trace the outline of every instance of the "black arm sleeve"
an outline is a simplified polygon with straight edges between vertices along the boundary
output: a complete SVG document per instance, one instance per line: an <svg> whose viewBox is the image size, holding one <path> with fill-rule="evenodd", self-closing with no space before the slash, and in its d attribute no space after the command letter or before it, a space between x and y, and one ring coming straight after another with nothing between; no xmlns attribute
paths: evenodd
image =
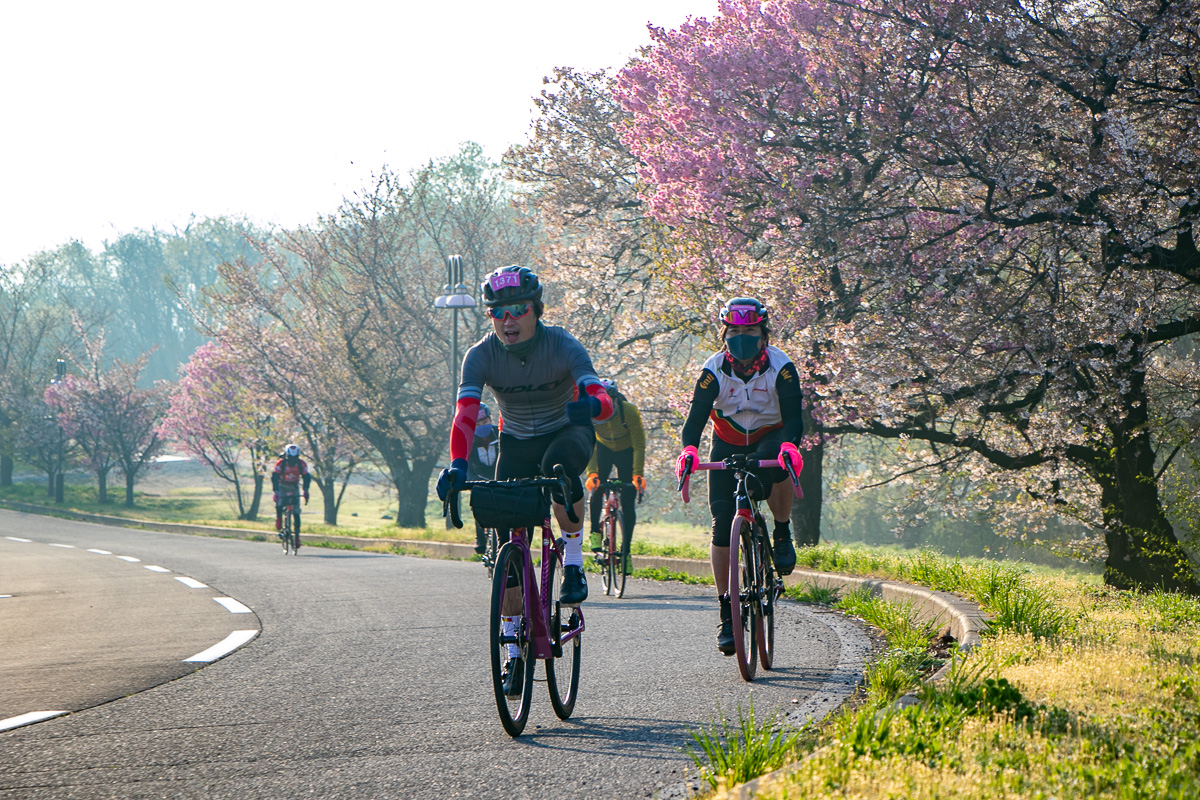
<svg viewBox="0 0 1200 800"><path fill-rule="evenodd" d="M790 362L781 368L776 381L776 388L780 405L785 441L798 442L804 434L803 401L803 396L795 366Z"/></svg>
<svg viewBox="0 0 1200 800"><path fill-rule="evenodd" d="M306 471L303 475L303 489L305 493L309 493L309 489L312 479L312 474Z"/></svg>
<svg viewBox="0 0 1200 800"><path fill-rule="evenodd" d="M271 476L272 489L274 493L278 493L279 479L279 473L275 471L272 471Z"/></svg>
<svg viewBox="0 0 1200 800"><path fill-rule="evenodd" d="M719 391L718 382L715 375L709 369L704 369L696 384L688 415L682 431L682 443L683 447L691 446L698 447L705 427L707 423Z"/></svg>

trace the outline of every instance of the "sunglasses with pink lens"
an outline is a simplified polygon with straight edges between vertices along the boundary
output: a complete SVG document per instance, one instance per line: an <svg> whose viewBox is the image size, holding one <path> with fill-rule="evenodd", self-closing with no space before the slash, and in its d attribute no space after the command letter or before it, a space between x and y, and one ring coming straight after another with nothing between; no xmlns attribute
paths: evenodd
<svg viewBox="0 0 1200 800"><path fill-rule="evenodd" d="M493 319L501 320L508 316L514 319L518 319L529 313L532 309L532 303L527 302L521 303L502 305L489 308L488 312Z"/></svg>
<svg viewBox="0 0 1200 800"><path fill-rule="evenodd" d="M762 316L757 308L753 306L733 306L729 308L725 321L728 325L753 325L757 324L761 321Z"/></svg>

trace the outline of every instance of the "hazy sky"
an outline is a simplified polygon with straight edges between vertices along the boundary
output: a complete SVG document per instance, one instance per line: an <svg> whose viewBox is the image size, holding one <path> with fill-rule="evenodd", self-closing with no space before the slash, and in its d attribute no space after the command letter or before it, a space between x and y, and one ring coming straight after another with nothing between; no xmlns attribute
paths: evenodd
<svg viewBox="0 0 1200 800"><path fill-rule="evenodd" d="M206 2L111 0L14 2L0 10L0 265L11 264L77 237L93 248L127 231L185 224L191 215L243 214L261 223L296 225L332 211L384 164L403 172L456 151L461 141L476 140L493 156L526 137L541 79L557 65L593 69L622 65L648 38L646 23L673 29L688 18L714 15L717 0L608 0L591 4L553 0L409 2L222 0Z"/></svg>

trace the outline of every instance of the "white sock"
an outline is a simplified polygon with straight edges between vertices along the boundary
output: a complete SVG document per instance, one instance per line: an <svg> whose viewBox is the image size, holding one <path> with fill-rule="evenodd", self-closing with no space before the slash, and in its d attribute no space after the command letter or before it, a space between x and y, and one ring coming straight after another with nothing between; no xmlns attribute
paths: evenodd
<svg viewBox="0 0 1200 800"><path fill-rule="evenodd" d="M507 636L505 637L514 635L520 624L523 615L507 616L501 615L501 621L502 635ZM520 648L515 644L511 643L507 645L509 658L518 658L520 655Z"/></svg>
<svg viewBox="0 0 1200 800"><path fill-rule="evenodd" d="M564 566L575 566L582 567L584 562L583 555L582 527L578 530L573 532L562 531L564 543L564 549L563 560Z"/></svg>

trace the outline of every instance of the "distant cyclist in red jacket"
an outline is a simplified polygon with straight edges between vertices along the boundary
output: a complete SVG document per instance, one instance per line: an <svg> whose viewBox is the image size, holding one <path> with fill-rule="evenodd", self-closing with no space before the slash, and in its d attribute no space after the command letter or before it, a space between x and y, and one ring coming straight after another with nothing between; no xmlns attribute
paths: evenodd
<svg viewBox="0 0 1200 800"><path fill-rule="evenodd" d="M298 498L301 494L306 505L309 499L309 489L312 478L306 462L299 457L300 450L297 444L288 444L275 465L271 476L274 500L276 508L275 528L281 532L283 507L289 502L288 498L292 498L291 504L296 507L297 518L296 523L297 535L299 531L299 505Z"/></svg>

